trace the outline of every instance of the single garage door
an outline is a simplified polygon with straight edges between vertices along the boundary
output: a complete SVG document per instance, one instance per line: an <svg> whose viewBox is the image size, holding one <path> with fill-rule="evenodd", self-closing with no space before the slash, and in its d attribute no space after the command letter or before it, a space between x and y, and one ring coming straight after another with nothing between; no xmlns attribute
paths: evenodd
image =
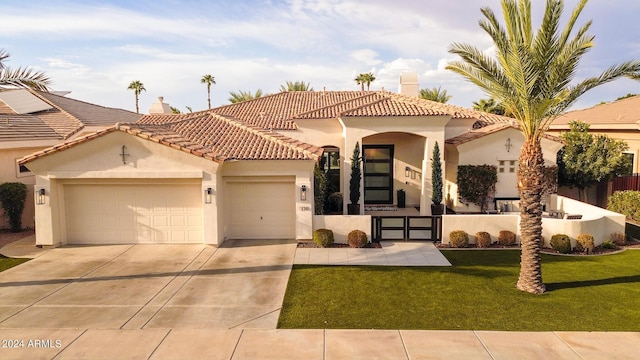
<svg viewBox="0 0 640 360"><path fill-rule="evenodd" d="M202 243L202 201L200 193L201 186L197 184L164 185L159 184L111 185L68 185L64 186L68 244L132 243Z"/></svg>
<svg viewBox="0 0 640 360"><path fill-rule="evenodd" d="M226 188L226 204L229 211L229 217L228 226L229 238L238 239L294 239L296 234L295 195L295 185L293 180L284 182L228 182Z"/></svg>

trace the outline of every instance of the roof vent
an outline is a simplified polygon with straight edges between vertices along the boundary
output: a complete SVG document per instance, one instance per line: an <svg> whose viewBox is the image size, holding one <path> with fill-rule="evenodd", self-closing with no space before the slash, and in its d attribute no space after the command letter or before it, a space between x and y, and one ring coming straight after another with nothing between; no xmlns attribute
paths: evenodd
<svg viewBox="0 0 640 360"><path fill-rule="evenodd" d="M418 97L419 95L419 89L418 74L414 72L407 72L405 73L401 73L400 77L399 92L401 94L409 96Z"/></svg>
<svg viewBox="0 0 640 360"><path fill-rule="evenodd" d="M149 114L172 114L172 111L169 104L163 102L163 97L159 95L158 100L158 101L152 104L149 110Z"/></svg>

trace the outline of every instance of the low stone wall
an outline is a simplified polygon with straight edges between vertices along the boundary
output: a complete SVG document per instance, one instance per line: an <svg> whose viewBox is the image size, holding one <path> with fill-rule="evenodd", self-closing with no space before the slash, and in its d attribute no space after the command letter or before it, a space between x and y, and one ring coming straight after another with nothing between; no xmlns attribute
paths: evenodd
<svg viewBox="0 0 640 360"><path fill-rule="evenodd" d="M516 212L509 214L491 214L447 215L443 215L442 228L442 244L449 244L449 233L456 230L465 230L469 235L469 244L475 244L475 240L474 236L477 232L484 231L490 234L493 242L497 242L499 232L503 230L508 230L517 234L517 242L520 243L519 228L518 230L519 216Z"/></svg>
<svg viewBox="0 0 640 360"><path fill-rule="evenodd" d="M322 228L332 230L334 235L334 239L336 243L348 243L347 239L348 233L354 230L360 230L366 233L370 242L371 240L371 215L313 215L313 230L322 229Z"/></svg>

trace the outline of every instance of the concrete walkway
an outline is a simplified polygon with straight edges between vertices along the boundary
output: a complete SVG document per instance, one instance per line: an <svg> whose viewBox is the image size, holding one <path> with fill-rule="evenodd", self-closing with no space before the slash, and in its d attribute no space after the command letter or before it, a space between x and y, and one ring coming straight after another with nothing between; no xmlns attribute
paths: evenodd
<svg viewBox="0 0 640 360"><path fill-rule="evenodd" d="M316 265L365 265L388 266L452 266L449 262L431 242L425 241L403 241L381 241L382 248L365 249L351 248L297 248L293 264Z"/></svg>
<svg viewBox="0 0 640 360"><path fill-rule="evenodd" d="M128 330L100 329L0 329L0 337L4 340L13 339L13 348L0 347L0 358L5 359L228 359L236 360L253 359L337 360L372 359L533 359L637 359L640 346L640 333L582 332L545 332L541 333L480 331L364 330L319 330L199 329L160 329Z"/></svg>

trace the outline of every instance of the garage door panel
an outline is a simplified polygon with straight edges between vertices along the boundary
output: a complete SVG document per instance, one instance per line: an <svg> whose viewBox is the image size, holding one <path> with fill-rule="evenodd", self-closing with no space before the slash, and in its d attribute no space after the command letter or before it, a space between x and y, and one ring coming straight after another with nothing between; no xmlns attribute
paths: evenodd
<svg viewBox="0 0 640 360"><path fill-rule="evenodd" d="M253 239L266 238L295 238L295 225L296 221L295 208L295 183L291 182L259 182L227 183L227 196L225 205L229 209L228 218L229 237Z"/></svg>
<svg viewBox="0 0 640 360"><path fill-rule="evenodd" d="M68 243L128 243L183 242L197 243L202 242L202 215L200 185L193 184L185 185L165 185L150 184L146 185L65 185L65 196Z"/></svg>

